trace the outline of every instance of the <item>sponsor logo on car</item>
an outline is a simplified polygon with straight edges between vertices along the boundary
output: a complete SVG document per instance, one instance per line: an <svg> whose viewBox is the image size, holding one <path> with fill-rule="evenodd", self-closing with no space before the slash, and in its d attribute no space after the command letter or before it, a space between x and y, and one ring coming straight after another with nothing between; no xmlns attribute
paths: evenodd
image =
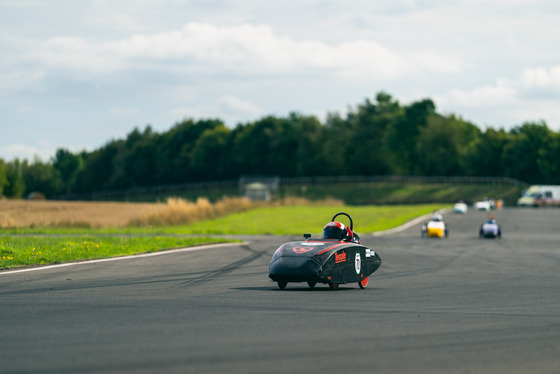
<svg viewBox="0 0 560 374"><path fill-rule="evenodd" d="M336 264L341 263L346 261L346 254L343 250L343 252L337 253L335 253L335 262Z"/></svg>
<svg viewBox="0 0 560 374"><path fill-rule="evenodd" d="M359 274L361 270L361 260L360 253L358 252L356 252L355 263L355 269L357 274Z"/></svg>
<svg viewBox="0 0 560 374"><path fill-rule="evenodd" d="M299 254L307 252L313 249L314 248L308 247L309 248L299 247L294 247L293 250L294 252Z"/></svg>

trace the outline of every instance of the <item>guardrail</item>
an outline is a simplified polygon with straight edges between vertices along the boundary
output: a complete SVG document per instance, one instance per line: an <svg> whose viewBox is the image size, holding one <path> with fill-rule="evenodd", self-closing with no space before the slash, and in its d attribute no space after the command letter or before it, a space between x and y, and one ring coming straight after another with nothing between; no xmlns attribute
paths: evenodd
<svg viewBox="0 0 560 374"><path fill-rule="evenodd" d="M328 176L306 177L284 178L280 178L280 185L320 184L364 183L392 182L411 183L420 183L465 184L484 184L503 185L505 184L523 187L529 186L529 183L524 182L511 178L502 177L454 176L450 177L440 176L394 176Z"/></svg>
<svg viewBox="0 0 560 374"><path fill-rule="evenodd" d="M468 184L513 185L527 188L529 184L515 179L502 177L469 177L455 176L451 177L437 176L328 176L294 177L285 178L264 176L260 178L268 180L273 179L276 188L287 186L332 184L373 183L387 182L402 183L433 184ZM243 192L241 186L250 181L257 181L259 176L243 176L239 179L218 181L199 182L165 185L139 187L127 189L82 193L67 194L49 197L53 200L118 200L139 198L151 195L166 195L175 196L183 192L203 191L225 189L238 190L241 196Z"/></svg>

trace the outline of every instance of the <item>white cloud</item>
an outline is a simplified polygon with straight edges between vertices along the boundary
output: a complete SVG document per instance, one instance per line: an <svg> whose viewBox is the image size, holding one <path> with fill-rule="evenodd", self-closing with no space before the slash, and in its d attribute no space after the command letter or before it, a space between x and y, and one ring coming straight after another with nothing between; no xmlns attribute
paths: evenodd
<svg viewBox="0 0 560 374"><path fill-rule="evenodd" d="M83 80L89 75L94 75L132 70L182 71L213 75L217 72L257 76L261 75L312 74L325 74L342 77L389 79L404 79L407 75L428 72L445 74L461 72L465 63L456 57L443 55L435 51L395 51L372 40L355 40L332 44L310 40L296 40L275 33L269 26L247 24L225 27L192 22L177 30L146 35L136 35L120 40L104 42L91 41L82 37L54 37L43 42L25 41L25 61L14 61L12 69L17 71L20 64L35 66L38 74L46 68L61 74L67 69L80 73Z"/></svg>
<svg viewBox="0 0 560 374"><path fill-rule="evenodd" d="M219 118L225 121L230 126L244 121L248 118L256 118L265 114L264 110L251 102L231 95L228 95L220 98L210 105L200 105L173 109L169 113L171 117L175 119L180 118Z"/></svg>
<svg viewBox="0 0 560 374"><path fill-rule="evenodd" d="M222 113L226 113L250 117L255 117L259 116L263 114L263 109L252 103L252 102L240 99L234 96L229 95L219 99L216 104L216 106Z"/></svg>
<svg viewBox="0 0 560 374"><path fill-rule="evenodd" d="M458 0L397 0L390 2L359 0L278 0L258 1L236 0L124 0L120 1L96 0L46 2L39 0L0 0L0 108L2 120L2 144L30 144L31 148L39 150L37 138L69 145L88 142L94 147L113 137L128 133L134 125L148 123L161 131L184 116L196 118L218 117L230 124L249 121L266 114L284 115L292 110L321 116L330 111L340 112L383 89L401 102L427 97L435 100L438 110L455 113L482 125L512 126L527 120L542 119L559 129L560 71L560 2L549 0Z"/></svg>
<svg viewBox="0 0 560 374"><path fill-rule="evenodd" d="M549 68L551 69L541 68L528 68L523 71L522 75L520 80L522 87L530 90L535 88L540 89L549 89L557 91L560 90L560 65Z"/></svg>
<svg viewBox="0 0 560 374"><path fill-rule="evenodd" d="M56 153L56 146L49 142L42 140L33 145L19 143L10 145L0 146L0 157L6 161L11 161L14 159L26 159L31 161L38 157L38 158L44 162L48 161Z"/></svg>
<svg viewBox="0 0 560 374"><path fill-rule="evenodd" d="M134 115L138 113L138 109L134 107L125 107L127 108L119 107L114 107L110 109L110 114L117 115Z"/></svg>
<svg viewBox="0 0 560 374"><path fill-rule="evenodd" d="M451 103L466 107L490 107L510 102L515 98L516 90L506 81L498 81L494 86L488 85L478 87L468 90L454 89L448 92L444 97L439 99L445 104Z"/></svg>
<svg viewBox="0 0 560 374"><path fill-rule="evenodd" d="M462 106L470 106L477 107L484 106L488 107L497 105L512 104L521 98L532 99L539 101L546 100L540 93L542 90L546 90L552 95L554 100L560 101L560 66L556 66L549 68L526 68L516 79L508 79L502 78L498 79L494 85L486 85L469 89L453 89L438 99L447 104L458 104Z"/></svg>
<svg viewBox="0 0 560 374"><path fill-rule="evenodd" d="M136 18L132 16L129 11L128 13L116 11L110 11L109 8L103 5L104 11L100 15L96 15L92 17L92 24L96 27L102 28L104 29L109 28L128 31L132 30L136 30L142 27L142 22ZM129 5L132 7L138 6L136 5Z"/></svg>
<svg viewBox="0 0 560 374"><path fill-rule="evenodd" d="M517 125L527 121L545 121L552 129L560 129L560 108L557 104L560 100L560 65L549 68L525 68L516 79L498 79L494 85L487 85L466 89L451 89L446 94L435 96L435 102L446 111L453 107L453 113L465 115L477 123L494 126Z"/></svg>
<svg viewBox="0 0 560 374"><path fill-rule="evenodd" d="M9 96L9 93L25 90L34 90L37 83L41 81L45 77L44 72L37 70L17 69L19 70L6 70L0 71L0 95L4 95Z"/></svg>
<svg viewBox="0 0 560 374"><path fill-rule="evenodd" d="M57 37L48 40L42 43L38 43L27 53L28 57L27 63L35 63L51 69L70 69L74 71L89 74L95 74L113 71L118 71L126 67L119 58L118 54L112 55L103 52L103 48L80 37Z"/></svg>

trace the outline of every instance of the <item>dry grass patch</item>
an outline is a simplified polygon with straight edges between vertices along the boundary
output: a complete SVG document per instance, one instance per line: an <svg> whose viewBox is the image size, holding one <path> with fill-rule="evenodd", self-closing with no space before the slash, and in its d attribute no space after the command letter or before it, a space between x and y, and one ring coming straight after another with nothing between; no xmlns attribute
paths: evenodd
<svg viewBox="0 0 560 374"><path fill-rule="evenodd" d="M123 227L128 225L131 220L153 212L167 209L165 204L138 203L102 202L51 201L9 200L3 198L0 202L0 228L58 227L77 227L92 228Z"/></svg>
<svg viewBox="0 0 560 374"><path fill-rule="evenodd" d="M342 205L342 201L334 200L311 201L299 198L287 198L272 202L252 202L246 197L226 197L212 204L208 199L202 197L193 202L178 198L168 198L166 202L152 203L106 202L60 201L41 201L0 199L0 228L5 229L36 228L119 228L131 226L139 227L181 225L224 216L233 213L241 212L250 209L265 206L322 205Z"/></svg>
<svg viewBox="0 0 560 374"><path fill-rule="evenodd" d="M135 226L164 226L186 224L199 221L218 217L232 213L239 212L250 209L253 205L248 198L232 198L226 197L213 204L206 198L198 198L196 202L192 202L178 198L168 198L164 208L152 211L130 221L130 225Z"/></svg>

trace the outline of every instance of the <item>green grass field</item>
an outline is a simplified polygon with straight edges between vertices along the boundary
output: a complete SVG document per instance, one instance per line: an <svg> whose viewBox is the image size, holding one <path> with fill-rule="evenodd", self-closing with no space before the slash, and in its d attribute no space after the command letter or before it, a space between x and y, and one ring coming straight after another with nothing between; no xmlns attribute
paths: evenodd
<svg viewBox="0 0 560 374"><path fill-rule="evenodd" d="M444 204L429 204L423 205L369 206L293 206L265 207L229 215L216 219L202 221L185 226L165 228L163 232L174 233L222 234L227 235L239 234L260 235L297 235L305 233L320 233L324 225L338 212L345 212L352 216L354 223L354 230L359 233L370 233L396 227L414 218L431 212L435 210L450 207ZM342 216L336 219L345 224L349 224L348 218Z"/></svg>
<svg viewBox="0 0 560 374"><path fill-rule="evenodd" d="M337 212L345 212L351 215L354 221L354 230L359 234L365 234L396 227L414 218L449 206L429 204L431 205L397 206L287 206L259 208L229 215L216 219L202 221L187 225L155 228L95 229L58 228L54 229L21 229L0 233L0 269L97 259L151 252L169 249L235 241L227 238L213 238L205 235L219 234L225 235L299 235L304 233L319 234L324 226ZM345 216L338 219L345 224L350 224Z"/></svg>
<svg viewBox="0 0 560 374"><path fill-rule="evenodd" d="M227 239L203 237L144 237L87 235L73 236L41 236L37 235L23 236L5 236L0 236L0 269L7 269L35 265L54 264L77 261L99 259L159 251L177 248L191 247L201 245L228 242L233 241Z"/></svg>

